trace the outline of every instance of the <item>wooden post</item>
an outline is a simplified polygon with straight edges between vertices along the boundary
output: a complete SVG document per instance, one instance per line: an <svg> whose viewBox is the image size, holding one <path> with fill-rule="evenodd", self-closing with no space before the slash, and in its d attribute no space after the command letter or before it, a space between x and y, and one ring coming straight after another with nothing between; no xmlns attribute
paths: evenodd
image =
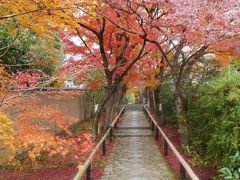
<svg viewBox="0 0 240 180"><path fill-rule="evenodd" d="M113 131L111 126L110 133L110 142L112 142L112 139Z"/></svg>
<svg viewBox="0 0 240 180"><path fill-rule="evenodd" d="M159 138L159 131L157 127L158 126L155 126L156 130L155 128L156 138L157 141Z"/></svg>
<svg viewBox="0 0 240 180"><path fill-rule="evenodd" d="M123 117L124 111L125 110L123 110L120 116Z"/></svg>
<svg viewBox="0 0 240 180"><path fill-rule="evenodd" d="M186 171L184 167L183 167L181 163L180 164L180 180L185 180L186 178Z"/></svg>
<svg viewBox="0 0 240 180"><path fill-rule="evenodd" d="M151 122L151 130L154 131L154 124L155 123Z"/></svg>
<svg viewBox="0 0 240 180"><path fill-rule="evenodd" d="M148 121L151 122L151 119L149 115L148 116Z"/></svg>
<svg viewBox="0 0 240 180"><path fill-rule="evenodd" d="M91 180L91 164L90 164L87 169L86 176L86 180Z"/></svg>
<svg viewBox="0 0 240 180"><path fill-rule="evenodd" d="M106 154L106 140L104 140L102 144L102 153L104 157Z"/></svg>
<svg viewBox="0 0 240 180"><path fill-rule="evenodd" d="M167 156L168 154L168 145L165 139L164 142L164 156Z"/></svg>

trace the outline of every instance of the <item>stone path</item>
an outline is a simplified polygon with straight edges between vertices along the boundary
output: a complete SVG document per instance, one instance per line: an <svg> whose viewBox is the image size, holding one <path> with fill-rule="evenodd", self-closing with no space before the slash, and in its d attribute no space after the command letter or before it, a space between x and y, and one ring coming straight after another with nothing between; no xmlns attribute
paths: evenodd
<svg viewBox="0 0 240 180"><path fill-rule="evenodd" d="M101 180L175 180L176 178L167 165L164 159L161 155L158 147L152 135L149 124L146 119L143 111L141 106L132 107L127 107L122 121L119 125L118 129L113 133L116 137L116 141L112 150L107 166L105 167L104 174Z"/></svg>

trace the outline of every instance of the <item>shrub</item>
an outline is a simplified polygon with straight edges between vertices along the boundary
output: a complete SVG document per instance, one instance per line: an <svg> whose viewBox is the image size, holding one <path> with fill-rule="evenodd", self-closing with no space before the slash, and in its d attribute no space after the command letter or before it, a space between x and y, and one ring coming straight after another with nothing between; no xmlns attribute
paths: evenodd
<svg viewBox="0 0 240 180"><path fill-rule="evenodd" d="M204 153L209 160L216 165L220 165L227 164L231 165L232 161L229 159L229 155L234 154L240 147L240 79L240 75L236 67L230 67L223 72L220 76L211 80L200 87L195 95L190 102L190 108L188 116L188 120L190 129L190 133L192 138L192 142L197 139L202 140L196 145L195 149L197 149L199 153Z"/></svg>
<svg viewBox="0 0 240 180"><path fill-rule="evenodd" d="M174 85L172 81L169 78L162 82L161 86L160 97L162 105L164 115L171 118L171 119L175 120L176 118L175 100L174 89Z"/></svg>
<svg viewBox="0 0 240 180"><path fill-rule="evenodd" d="M240 179L240 153L238 150L235 154L235 155L229 157L229 161L230 163L223 166L223 168L221 168L219 172L220 172L220 177L224 178L222 179L227 179L236 180Z"/></svg>

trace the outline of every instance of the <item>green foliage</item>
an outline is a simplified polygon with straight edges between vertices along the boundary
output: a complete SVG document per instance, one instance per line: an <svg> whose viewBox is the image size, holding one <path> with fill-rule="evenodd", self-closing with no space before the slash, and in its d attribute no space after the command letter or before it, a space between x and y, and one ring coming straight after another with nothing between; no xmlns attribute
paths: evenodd
<svg viewBox="0 0 240 180"><path fill-rule="evenodd" d="M101 86L101 82L105 79L104 78L103 74L99 71L98 70L96 71L92 71L88 76L87 83L92 82L90 81L97 80L99 82L99 86L98 89L94 89L88 88L86 91L87 99L88 97L90 101L94 104L100 104L100 103L103 98L105 94L105 90L103 86Z"/></svg>
<svg viewBox="0 0 240 180"><path fill-rule="evenodd" d="M203 152L205 152L207 159L211 162L217 165L230 164L232 163L228 157L236 152L240 147L240 79L240 75L236 68L236 66L232 66L224 71L221 75L209 81L202 85L191 99L189 105L190 110L188 116L190 134L193 143L196 139L200 141L195 147L200 155Z"/></svg>
<svg viewBox="0 0 240 180"><path fill-rule="evenodd" d="M170 78L166 78L161 85L160 96L160 100L162 104L163 111L165 116L171 117L172 119L176 119L175 99L174 92L174 85L171 79Z"/></svg>
<svg viewBox="0 0 240 180"><path fill-rule="evenodd" d="M227 179L236 180L240 179L240 153L238 150L235 155L229 157L229 161L230 163L225 165L224 167L219 170L220 174L220 177L224 178L222 179Z"/></svg>
<svg viewBox="0 0 240 180"><path fill-rule="evenodd" d="M81 121L76 123L75 123L69 126L69 130L73 133L77 133L79 131L91 131L92 129L92 122L90 121Z"/></svg>
<svg viewBox="0 0 240 180"><path fill-rule="evenodd" d="M204 156L205 155L200 155L198 151L194 148L197 146L194 146L182 145L183 149L185 150L187 154L191 156L191 160L189 161L191 165L196 166L203 166L207 165L207 160L203 158Z"/></svg>
<svg viewBox="0 0 240 180"><path fill-rule="evenodd" d="M69 127L69 130L73 133L77 132L79 129L79 124L77 123L73 124Z"/></svg>
<svg viewBox="0 0 240 180"><path fill-rule="evenodd" d="M40 37L35 34L28 29L22 29L18 31L13 33L9 30L9 26L15 26L15 28L19 28L14 23L6 25L0 27L0 55L1 63L6 69L10 73L15 73L18 71L25 71L31 69L36 69L41 70L45 73L51 75L55 71L60 60L62 60L62 49L60 40L57 35L53 35L55 41L51 42L46 38Z"/></svg>
<svg viewBox="0 0 240 180"><path fill-rule="evenodd" d="M127 103L130 104L135 104L136 101L135 96L134 94L130 93L128 94L126 94L125 98L127 99Z"/></svg>
<svg viewBox="0 0 240 180"><path fill-rule="evenodd" d="M104 94L105 92L103 87L100 87L100 88L96 90L88 89L86 90L86 94L88 98L90 98L91 101L95 104L99 104L102 99L104 96Z"/></svg>
<svg viewBox="0 0 240 180"><path fill-rule="evenodd" d="M103 169L106 167L107 163L107 161L106 160L102 160L98 162L97 165L98 168Z"/></svg>

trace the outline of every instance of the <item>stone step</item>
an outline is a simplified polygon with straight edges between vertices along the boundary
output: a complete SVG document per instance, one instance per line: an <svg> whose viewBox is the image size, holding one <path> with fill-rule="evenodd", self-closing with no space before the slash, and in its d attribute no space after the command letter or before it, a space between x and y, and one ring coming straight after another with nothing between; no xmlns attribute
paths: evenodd
<svg viewBox="0 0 240 180"><path fill-rule="evenodd" d="M114 136L119 138L130 137L151 137L154 135L150 134L144 134L140 135L139 133L139 135L125 134L114 134Z"/></svg>
<svg viewBox="0 0 240 180"><path fill-rule="evenodd" d="M152 131L148 129L116 129L114 133L115 136L119 136L117 135L124 136L126 135L131 136L129 135L134 136L150 136L152 135Z"/></svg>
<svg viewBox="0 0 240 180"><path fill-rule="evenodd" d="M150 129L151 127L150 126L144 127L140 127L126 126L120 126L116 128L119 129Z"/></svg>
<svg viewBox="0 0 240 180"><path fill-rule="evenodd" d="M150 129L150 125L143 113L142 107L132 106L127 105L125 113L123 117L119 123L117 128L113 130L113 135L116 139L109 158L103 173L102 180L155 180L177 180L177 179L165 162L165 158L161 156L159 148L156 143L155 139L153 137L153 133ZM137 110L140 109L141 111Z"/></svg>
<svg viewBox="0 0 240 180"><path fill-rule="evenodd" d="M137 121L139 120L135 121L131 121L123 120L123 121L119 123L121 124L120 127L148 127L149 125L150 124L146 121L139 121L141 120Z"/></svg>

